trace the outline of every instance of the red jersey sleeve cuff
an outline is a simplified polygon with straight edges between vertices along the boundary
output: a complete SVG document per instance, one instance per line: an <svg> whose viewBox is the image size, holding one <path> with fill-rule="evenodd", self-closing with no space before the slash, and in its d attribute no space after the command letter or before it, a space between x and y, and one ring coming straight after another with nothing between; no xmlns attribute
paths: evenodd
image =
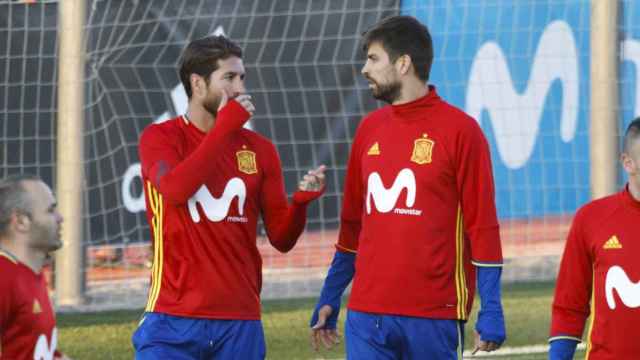
<svg viewBox="0 0 640 360"><path fill-rule="evenodd" d="M503 263L501 262L486 262L481 261L471 260L471 263L477 267L503 267Z"/></svg>
<svg viewBox="0 0 640 360"><path fill-rule="evenodd" d="M549 343L556 340L571 340L579 342L583 342L581 338L569 335L558 335L556 336L550 337L548 341Z"/></svg>
<svg viewBox="0 0 640 360"><path fill-rule="evenodd" d="M217 116L220 121L226 123L224 124L230 123L229 125L232 127L239 127L243 126L246 121L248 121L251 115L245 108L236 101L234 99L230 99L226 105L219 111Z"/></svg>
<svg viewBox="0 0 640 360"><path fill-rule="evenodd" d="M324 191L324 186L321 190L317 191L304 191L300 190L295 192L293 195L293 203L297 205L306 205L312 201L318 198L322 195Z"/></svg>
<svg viewBox="0 0 640 360"><path fill-rule="evenodd" d="M581 339L584 330L586 319L588 318L589 314L553 304L550 338L551 339L561 336L565 337L569 336L574 338Z"/></svg>
<svg viewBox="0 0 640 360"><path fill-rule="evenodd" d="M479 266L494 266L498 263L500 267L503 262L502 251L498 226L493 226L476 229L472 229L469 233L471 244L471 259Z"/></svg>
<svg viewBox="0 0 640 360"><path fill-rule="evenodd" d="M358 252L355 250L353 250L346 247L342 246L339 244L335 244L335 247L337 251L351 253L355 254Z"/></svg>

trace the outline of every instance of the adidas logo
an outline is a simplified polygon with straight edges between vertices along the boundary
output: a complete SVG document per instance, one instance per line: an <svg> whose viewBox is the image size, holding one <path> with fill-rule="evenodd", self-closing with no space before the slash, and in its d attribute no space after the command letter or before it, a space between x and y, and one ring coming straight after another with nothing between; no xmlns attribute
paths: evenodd
<svg viewBox="0 0 640 360"><path fill-rule="evenodd" d="M369 150L368 149L367 155L380 155L380 151L378 142L377 142L373 144Z"/></svg>
<svg viewBox="0 0 640 360"><path fill-rule="evenodd" d="M622 247L622 245L616 235L614 235L610 238L609 238L603 246L603 249L609 250L610 249L621 249Z"/></svg>
<svg viewBox="0 0 640 360"><path fill-rule="evenodd" d="M33 314L37 314L42 313L42 309L40 304L37 299L35 299L33 305Z"/></svg>

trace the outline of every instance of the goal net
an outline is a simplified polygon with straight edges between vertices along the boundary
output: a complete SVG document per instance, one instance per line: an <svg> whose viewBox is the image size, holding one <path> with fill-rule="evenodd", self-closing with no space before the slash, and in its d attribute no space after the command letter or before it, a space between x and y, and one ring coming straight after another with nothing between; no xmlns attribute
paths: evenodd
<svg viewBox="0 0 640 360"><path fill-rule="evenodd" d="M188 41L214 33L226 35L243 47L248 89L258 109L248 126L274 141L281 156L287 191L292 194L298 180L308 169L326 163L328 184L326 194L310 208L308 227L294 250L283 256L269 246L262 231L258 243L264 259L264 298L316 296L334 251L346 163L354 131L363 115L381 105L372 98L360 71L364 61L360 41L361 33L382 17L399 13L414 15L430 27L434 42L435 58L430 80L444 99L465 110L479 121L491 146L504 251L506 260L505 281L553 280L572 213L589 199L589 1L460 1L452 2L368 0L278 1L238 0L142 1L96 0L87 2L85 90L85 247L86 257L84 269L89 308L143 307L147 294L151 256L149 229L145 219L137 144L143 127L184 113L188 102L177 75L179 55ZM49 184L54 184L56 140L56 111L57 66L65 59L58 59L57 1L3 1L0 9L0 176L22 171L40 174ZM622 97L621 126L637 114L636 66L640 61L639 32L632 19L639 9L632 1L623 1L620 83Z"/></svg>

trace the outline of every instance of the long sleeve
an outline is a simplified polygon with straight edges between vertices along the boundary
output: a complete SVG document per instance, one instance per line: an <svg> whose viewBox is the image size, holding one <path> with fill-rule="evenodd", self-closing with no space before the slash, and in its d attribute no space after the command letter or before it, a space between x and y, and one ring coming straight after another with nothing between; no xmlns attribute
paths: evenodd
<svg viewBox="0 0 640 360"><path fill-rule="evenodd" d="M340 310L341 298L346 288L352 280L355 274L355 253L339 251L337 250L326 277L321 292L320 297L312 315L310 326L312 327L318 322L319 312L320 308L325 305L331 306L332 310L331 314L328 318L325 327L327 329L335 329Z"/></svg>
<svg viewBox="0 0 640 360"><path fill-rule="evenodd" d="M216 167L211 166L212 159L219 153L220 146L224 146L224 139L234 132L240 129L251 116L237 101L231 100L218 113L215 125L207 134L202 142L196 150L184 159L179 154L171 144L176 143L168 138L174 134L166 134L156 127L151 126L144 131L141 137L139 150L143 174L152 181L162 195L171 203L176 205L185 203L210 176L216 171Z"/></svg>
<svg viewBox="0 0 640 360"><path fill-rule="evenodd" d="M364 197L361 170L361 148L358 133L362 132L362 125L356 134L351 150L346 172L346 177L345 181L338 242L337 241L336 247L338 251L356 253L358 248L358 240L361 229L362 216Z"/></svg>
<svg viewBox="0 0 640 360"><path fill-rule="evenodd" d="M550 342L549 354L548 359L551 360L570 360L574 359L575 350L579 341L573 339L563 338L559 338L551 341Z"/></svg>
<svg viewBox="0 0 640 360"><path fill-rule="evenodd" d="M574 220L566 242L557 280L552 311L552 315L550 341L563 338L581 341L585 323L590 313L590 297L591 299L593 273L591 252L585 242L585 238L583 234L581 212L578 212Z"/></svg>
<svg viewBox="0 0 640 360"><path fill-rule="evenodd" d="M292 249L300 235L304 229L306 222L306 208L309 203L320 196L324 190L316 191L298 191L294 193L291 206L288 204L284 185L280 159L275 149L272 145L269 149L270 154L269 159L265 164L265 178L261 195L261 208L266 231L270 242L276 249L282 252L287 252Z"/></svg>
<svg viewBox="0 0 640 360"><path fill-rule="evenodd" d="M480 334L482 341L491 341L502 344L506 337L506 333L504 317L501 301L501 278L502 268L498 267L488 267L478 267L477 272L477 281L481 304L476 325L476 331Z"/></svg>
<svg viewBox="0 0 640 360"><path fill-rule="evenodd" d="M461 203L463 220L465 231L471 242L471 259L475 266L502 266L502 254L495 202L495 194L489 146L480 128L476 122L471 120L470 125L461 132L457 141L457 146L455 162L458 191L461 195Z"/></svg>
<svg viewBox="0 0 640 360"><path fill-rule="evenodd" d="M0 294L2 294L0 297L0 339L2 339L3 335L5 331L8 326L12 312L12 297L13 292L10 287L6 278L0 281ZM1 340L0 344L1 346Z"/></svg>

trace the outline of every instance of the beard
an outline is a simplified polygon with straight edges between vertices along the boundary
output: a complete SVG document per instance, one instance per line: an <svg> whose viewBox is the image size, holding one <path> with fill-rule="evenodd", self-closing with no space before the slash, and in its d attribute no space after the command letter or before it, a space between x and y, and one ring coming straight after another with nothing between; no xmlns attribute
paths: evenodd
<svg viewBox="0 0 640 360"><path fill-rule="evenodd" d="M372 88L372 94L375 99L383 101L391 104L399 98L402 86L400 81L393 81L385 84L381 84L374 80L370 78L367 79L376 86Z"/></svg>
<svg viewBox="0 0 640 360"><path fill-rule="evenodd" d="M210 98L206 99L203 104L204 109L207 111L214 117L218 116L217 115L218 108L220 104L221 100L221 97L212 94Z"/></svg>
<svg viewBox="0 0 640 360"><path fill-rule="evenodd" d="M51 252L59 249L62 245L58 226L48 226L44 224L33 222L33 227L31 232L32 240L36 243L38 248L46 252Z"/></svg>

